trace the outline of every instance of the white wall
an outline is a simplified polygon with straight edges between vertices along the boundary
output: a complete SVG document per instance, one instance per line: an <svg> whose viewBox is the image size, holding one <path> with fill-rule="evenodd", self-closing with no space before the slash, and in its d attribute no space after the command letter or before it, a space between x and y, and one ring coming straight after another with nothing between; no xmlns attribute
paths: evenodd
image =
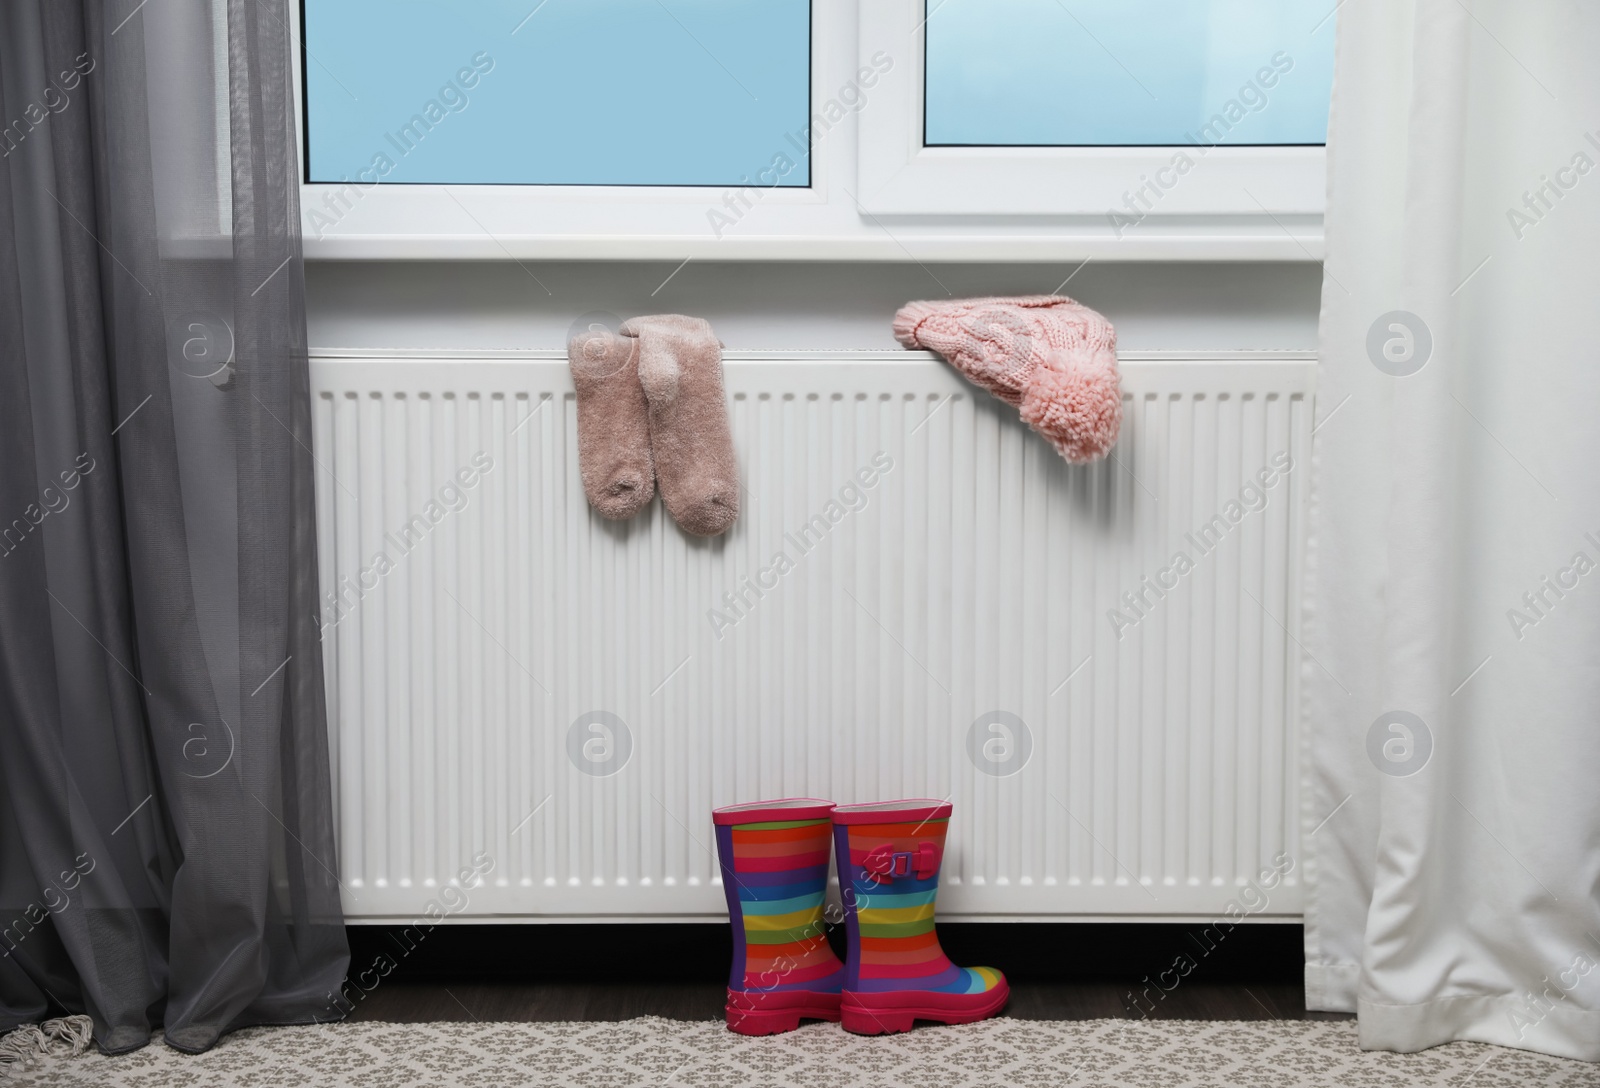
<svg viewBox="0 0 1600 1088"><path fill-rule="evenodd" d="M306 268L310 342L313 347L555 348L563 345L572 320L589 311L609 311L623 318L649 313L680 312L707 317L730 349L811 349L894 348L890 325L895 308L912 299L1051 292L1074 271L1075 265L863 263L689 263L674 274L673 262L310 262ZM1122 349L1315 349L1321 273L1317 264L1089 264L1078 270L1063 292L1102 311L1116 324Z"/></svg>

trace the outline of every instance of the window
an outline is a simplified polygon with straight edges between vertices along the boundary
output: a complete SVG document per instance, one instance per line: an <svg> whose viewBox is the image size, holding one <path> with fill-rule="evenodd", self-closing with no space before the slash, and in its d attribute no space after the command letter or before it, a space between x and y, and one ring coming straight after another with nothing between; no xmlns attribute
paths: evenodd
<svg viewBox="0 0 1600 1088"><path fill-rule="evenodd" d="M1331 13L1329 0L927 0L925 146L1321 145L1325 141L1333 56L1331 28L1317 26Z"/></svg>
<svg viewBox="0 0 1600 1088"><path fill-rule="evenodd" d="M330 184L366 173L389 183L662 186L734 186L765 171L777 186L809 185L810 0L668 0L528 0L524 3L463 3L459 0L305 0L308 180Z"/></svg>
<svg viewBox="0 0 1600 1088"><path fill-rule="evenodd" d="M1245 217L1252 232L1271 220L1280 229L1313 225L1281 217L1321 216L1325 134L1333 55L1333 12L1318 0L885 0L861 5L862 49L910 39L912 64L891 85L893 101L861 118L861 203L872 214L964 214L1099 217L1117 241L1171 230L1176 216Z"/></svg>
<svg viewBox="0 0 1600 1088"><path fill-rule="evenodd" d="M1315 259L1319 254L1336 0L473 0L303 0L304 215L307 255L334 258L490 258L1029 260Z"/></svg>

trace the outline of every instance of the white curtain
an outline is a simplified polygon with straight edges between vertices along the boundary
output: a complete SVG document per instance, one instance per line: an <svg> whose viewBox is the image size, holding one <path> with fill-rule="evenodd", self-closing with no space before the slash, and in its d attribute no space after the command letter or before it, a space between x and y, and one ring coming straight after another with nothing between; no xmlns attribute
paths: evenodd
<svg viewBox="0 0 1600 1088"><path fill-rule="evenodd" d="M1337 10L1338 55L1332 117L1310 582L1305 619L1307 994L1309 1008L1358 1012L1363 1047L1411 1051L1463 1038L1600 1062L1600 323L1600 5L1479 0L1346 0Z"/></svg>

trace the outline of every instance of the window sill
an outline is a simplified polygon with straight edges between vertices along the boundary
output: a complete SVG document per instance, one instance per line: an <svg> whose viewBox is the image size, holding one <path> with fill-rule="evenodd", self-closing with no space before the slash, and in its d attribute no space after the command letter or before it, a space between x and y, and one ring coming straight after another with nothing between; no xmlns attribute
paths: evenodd
<svg viewBox="0 0 1600 1088"><path fill-rule="evenodd" d="M395 233L305 235L304 249L307 260L417 260L452 261L561 260L761 261L992 262L1272 261L1317 262L1324 252L1321 215L1284 215L1271 222L1147 221L1116 236L1104 222L1063 226L1009 224L1003 229L931 227L869 220L858 230L833 233L729 235L580 233L515 234L503 233Z"/></svg>

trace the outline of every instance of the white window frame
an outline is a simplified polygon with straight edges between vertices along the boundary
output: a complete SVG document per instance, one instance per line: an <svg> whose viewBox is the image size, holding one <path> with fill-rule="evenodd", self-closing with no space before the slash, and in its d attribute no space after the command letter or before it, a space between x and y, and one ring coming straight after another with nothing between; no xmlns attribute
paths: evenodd
<svg viewBox="0 0 1600 1088"><path fill-rule="evenodd" d="M868 0L860 5L860 49L863 57L910 41L908 63L892 69L884 79L882 108L863 112L859 131L861 202L876 214L1088 216L1128 219L1178 215L1321 216L1325 201L1325 148L1300 146L1270 147L1185 146L1163 147L924 147L926 28L923 0ZM1177 172L1180 156L1189 160L1182 177Z"/></svg>
<svg viewBox="0 0 1600 1088"><path fill-rule="evenodd" d="M811 186L744 191L701 187L429 185L378 184L358 193L341 185L302 184L301 199L305 252L308 259L547 260L581 259L690 260L1082 261L1087 260L1318 260L1322 252L1323 151L1319 148L1215 148L1138 223L1117 223L1111 216L1139 175L1168 166L1176 149L922 148L922 0L812 0L812 110L814 118L884 52L895 61L844 120L812 143ZM711 213L731 199L749 205L736 224L717 229ZM345 204L332 227L325 222L329 201ZM304 91L295 65L297 105Z"/></svg>

